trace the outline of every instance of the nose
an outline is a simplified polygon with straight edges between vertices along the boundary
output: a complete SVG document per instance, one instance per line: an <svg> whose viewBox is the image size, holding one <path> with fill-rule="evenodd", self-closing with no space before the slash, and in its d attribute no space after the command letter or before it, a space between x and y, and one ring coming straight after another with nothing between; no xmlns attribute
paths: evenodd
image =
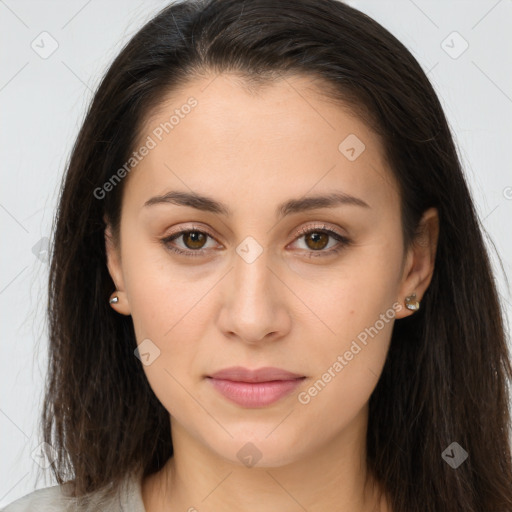
<svg viewBox="0 0 512 512"><path fill-rule="evenodd" d="M227 275L223 290L221 310L218 319L218 326L225 336L242 341L248 344L260 344L267 341L275 341L285 336L291 330L291 320L287 302L290 292L279 277L277 269L271 268L267 251L263 251L254 261L245 259L237 254L234 259L234 267Z"/></svg>

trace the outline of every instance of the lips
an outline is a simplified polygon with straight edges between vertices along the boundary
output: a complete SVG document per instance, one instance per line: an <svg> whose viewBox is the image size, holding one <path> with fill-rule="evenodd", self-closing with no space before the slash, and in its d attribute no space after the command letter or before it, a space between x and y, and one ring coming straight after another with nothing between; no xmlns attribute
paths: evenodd
<svg viewBox="0 0 512 512"><path fill-rule="evenodd" d="M217 392L230 401L244 407L252 408L257 407L264 407L276 402L293 391L306 377L302 375L293 373L282 369L271 367L266 367L253 370L241 367L230 367L214 373L207 378Z"/></svg>
<svg viewBox="0 0 512 512"><path fill-rule="evenodd" d="M265 367L253 370L247 369L243 367L232 367L221 370L209 376L212 378L219 379L242 382L265 382L291 380L304 377L301 375L292 373L285 370L273 367Z"/></svg>

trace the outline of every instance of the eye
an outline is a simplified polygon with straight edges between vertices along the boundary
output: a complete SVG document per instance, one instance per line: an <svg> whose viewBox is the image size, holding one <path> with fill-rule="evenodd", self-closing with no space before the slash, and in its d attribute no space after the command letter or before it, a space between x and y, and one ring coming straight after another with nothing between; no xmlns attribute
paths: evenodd
<svg viewBox="0 0 512 512"><path fill-rule="evenodd" d="M305 247L301 247L309 252L309 257L328 256L337 253L350 243L349 239L339 233L327 228L324 224L321 226L310 227L301 229L297 234L298 236L297 240L304 239L304 243ZM329 238L333 239L334 241L327 250L323 250L329 246Z"/></svg>
<svg viewBox="0 0 512 512"><path fill-rule="evenodd" d="M328 256L338 252L350 243L349 239L337 232L328 228L324 225L301 229L296 235L296 242L304 238L305 247L300 247L306 251L309 257ZM169 236L162 239L162 242L167 249L177 254L188 256L202 256L212 248L207 246L208 238L214 239L214 236L205 231L197 229L193 228L179 231ZM181 238L181 247L175 243ZM329 239L334 242L329 247ZM324 250L327 246L329 250Z"/></svg>
<svg viewBox="0 0 512 512"><path fill-rule="evenodd" d="M204 231L193 228L192 229L180 231L163 239L162 242L168 249L175 253L190 256L200 256L204 254L208 248L205 244L208 238L214 238L210 234ZM170 243L174 242L182 237L182 244L184 244L183 248Z"/></svg>

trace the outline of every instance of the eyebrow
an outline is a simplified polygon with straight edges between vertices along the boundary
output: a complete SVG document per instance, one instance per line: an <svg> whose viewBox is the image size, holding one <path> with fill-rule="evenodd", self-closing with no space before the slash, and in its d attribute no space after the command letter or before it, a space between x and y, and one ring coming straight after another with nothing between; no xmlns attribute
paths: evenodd
<svg viewBox="0 0 512 512"><path fill-rule="evenodd" d="M344 205L350 205L371 208L368 204L360 198L338 191L327 194L304 197L297 199L292 199L278 205L275 212L276 218L281 218L288 215L316 209L327 208L332 208ZM204 211L231 217L232 213L228 206L212 198L192 192L170 191L162 195L153 197L149 199L144 203L144 207L147 207L159 204L171 204L189 207Z"/></svg>

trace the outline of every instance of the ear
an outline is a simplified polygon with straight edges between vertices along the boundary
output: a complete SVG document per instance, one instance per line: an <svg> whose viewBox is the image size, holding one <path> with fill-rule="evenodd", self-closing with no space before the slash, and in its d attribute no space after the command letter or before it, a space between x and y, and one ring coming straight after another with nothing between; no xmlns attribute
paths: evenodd
<svg viewBox="0 0 512 512"><path fill-rule="evenodd" d="M415 312L405 308L405 298L413 293L416 293L416 300L420 303L432 279L434 269L439 233L439 218L437 208L430 208L423 213L419 226L419 232L408 250L401 281L399 292L398 302L404 307L396 312L396 318L402 318L410 315Z"/></svg>
<svg viewBox="0 0 512 512"><path fill-rule="evenodd" d="M113 238L111 225L108 219L104 215L104 219L106 226L104 234L105 239L106 257L108 270L117 290L113 293L118 297L118 302L110 304L113 309L122 314L126 315L130 315L131 313L125 290L124 280L122 270L120 253L120 249Z"/></svg>

